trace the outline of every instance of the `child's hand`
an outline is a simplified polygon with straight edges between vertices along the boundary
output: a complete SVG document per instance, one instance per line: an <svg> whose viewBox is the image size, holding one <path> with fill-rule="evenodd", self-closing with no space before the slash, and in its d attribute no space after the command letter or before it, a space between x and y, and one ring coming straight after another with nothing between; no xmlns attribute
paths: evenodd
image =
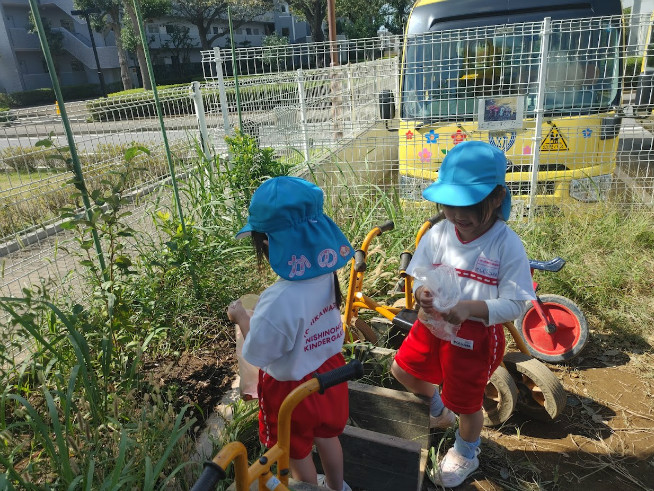
<svg viewBox="0 0 654 491"><path fill-rule="evenodd" d="M240 299L238 299L231 302L228 307L227 311L227 315L229 320L237 324L241 325L246 317L249 321L249 316L242 303Z"/></svg>
<svg viewBox="0 0 654 491"><path fill-rule="evenodd" d="M441 314L444 320L454 325L460 325L471 316L470 303L463 301L458 303L453 307L446 313Z"/></svg>
<svg viewBox="0 0 654 491"><path fill-rule="evenodd" d="M433 303L434 297L432 292L426 286L420 286L416 291L416 299L418 303L420 308L422 308L425 313L431 316L435 315L438 312L433 308Z"/></svg>

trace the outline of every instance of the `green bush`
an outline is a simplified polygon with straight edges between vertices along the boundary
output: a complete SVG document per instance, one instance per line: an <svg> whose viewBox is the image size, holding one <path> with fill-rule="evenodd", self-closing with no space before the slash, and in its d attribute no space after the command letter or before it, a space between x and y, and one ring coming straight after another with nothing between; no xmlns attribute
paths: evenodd
<svg viewBox="0 0 654 491"><path fill-rule="evenodd" d="M134 119L156 116L156 108L152 91L146 91L142 89L134 89L110 94L108 98L95 99L87 102L87 108L93 121ZM275 84L275 91L271 93L269 85L247 85L239 88L239 92L242 111L269 111L280 105L299 104L297 86L295 82ZM164 89L171 88L188 87L186 84L158 87L158 95L164 114L169 115L194 114L194 107L190 97L180 97L179 91L172 91L168 92ZM235 87L227 87L226 92L229 111L237 111L236 92ZM315 92L317 88L327 89L330 84L330 80L319 80L305 82L305 89ZM202 90L205 107L217 100L218 90Z"/></svg>
<svg viewBox="0 0 654 491"><path fill-rule="evenodd" d="M48 160L42 150L31 147L18 147L17 146L0 149L0 162L17 172L27 172L36 170L37 168L52 167L56 167L62 161Z"/></svg>
<svg viewBox="0 0 654 491"><path fill-rule="evenodd" d="M11 106L15 108L18 107L25 107L49 104L54 104L55 100L55 96L53 90L50 88L43 88L34 90L19 92L15 92L9 95L12 102Z"/></svg>

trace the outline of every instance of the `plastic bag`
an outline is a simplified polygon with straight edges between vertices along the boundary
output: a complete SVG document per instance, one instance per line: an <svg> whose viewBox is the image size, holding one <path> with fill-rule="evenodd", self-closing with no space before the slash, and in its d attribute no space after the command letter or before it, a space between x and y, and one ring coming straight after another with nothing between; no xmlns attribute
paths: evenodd
<svg viewBox="0 0 654 491"><path fill-rule="evenodd" d="M458 275L455 268L447 265L440 265L434 268L419 268L414 272L414 277L422 282L424 286L430 290L433 296L433 307L438 311L435 316L427 315L422 308L419 310L418 317L432 333L435 336L446 341L450 341L455 338L460 328L460 325L453 325L443 319L438 313L446 313L459 302L461 296L461 292Z"/></svg>
<svg viewBox="0 0 654 491"><path fill-rule="evenodd" d="M249 400L258 398L257 386L258 384L258 374L259 368L251 364L244 359L242 355L242 350L244 339L240 328L237 324L235 327L236 351L239 379L239 387L240 395L243 400ZM259 298L257 295L249 294L240 298L243 306L251 317L255 306Z"/></svg>

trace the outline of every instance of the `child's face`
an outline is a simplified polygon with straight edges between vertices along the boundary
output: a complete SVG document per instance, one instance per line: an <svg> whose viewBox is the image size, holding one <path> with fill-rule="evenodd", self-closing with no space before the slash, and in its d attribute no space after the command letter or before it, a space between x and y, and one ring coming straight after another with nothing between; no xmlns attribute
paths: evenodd
<svg viewBox="0 0 654 491"><path fill-rule="evenodd" d="M489 217L486 221L481 221L479 215L478 208L475 206L460 207L454 206L442 205L442 209L447 220L453 223L461 240L467 242L474 240L482 235L489 230L495 221L493 216Z"/></svg>

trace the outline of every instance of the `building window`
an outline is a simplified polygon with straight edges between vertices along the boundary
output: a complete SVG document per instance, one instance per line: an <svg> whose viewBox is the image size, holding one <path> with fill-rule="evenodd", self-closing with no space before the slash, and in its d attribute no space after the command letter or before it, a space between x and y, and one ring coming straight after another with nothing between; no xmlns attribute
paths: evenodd
<svg viewBox="0 0 654 491"><path fill-rule="evenodd" d="M158 34L159 32L159 26L156 24L148 24L147 29L148 33L151 34Z"/></svg>
<svg viewBox="0 0 654 491"><path fill-rule="evenodd" d="M175 26L173 25L166 25L165 28L166 34L171 35L169 34L173 34L175 30Z"/></svg>
<svg viewBox="0 0 654 491"><path fill-rule="evenodd" d="M67 19L61 19L60 22L61 27L71 32L74 32L73 22Z"/></svg>
<svg viewBox="0 0 654 491"><path fill-rule="evenodd" d="M246 28L245 31L246 31L246 35L252 35L252 28Z"/></svg>
<svg viewBox="0 0 654 491"><path fill-rule="evenodd" d="M289 37L290 35L290 29L286 27L283 27L281 30L281 35L284 37Z"/></svg>
<svg viewBox="0 0 654 491"><path fill-rule="evenodd" d="M283 3L280 7L281 14L282 13L287 13L287 6L284 4Z"/></svg>
<svg viewBox="0 0 654 491"><path fill-rule="evenodd" d="M71 63L71 68L73 72L82 72L84 71L84 67L82 63L80 61L76 60L72 60Z"/></svg>
<svg viewBox="0 0 654 491"><path fill-rule="evenodd" d="M215 35L219 35L223 34L223 28L218 26L213 26L213 34Z"/></svg>

